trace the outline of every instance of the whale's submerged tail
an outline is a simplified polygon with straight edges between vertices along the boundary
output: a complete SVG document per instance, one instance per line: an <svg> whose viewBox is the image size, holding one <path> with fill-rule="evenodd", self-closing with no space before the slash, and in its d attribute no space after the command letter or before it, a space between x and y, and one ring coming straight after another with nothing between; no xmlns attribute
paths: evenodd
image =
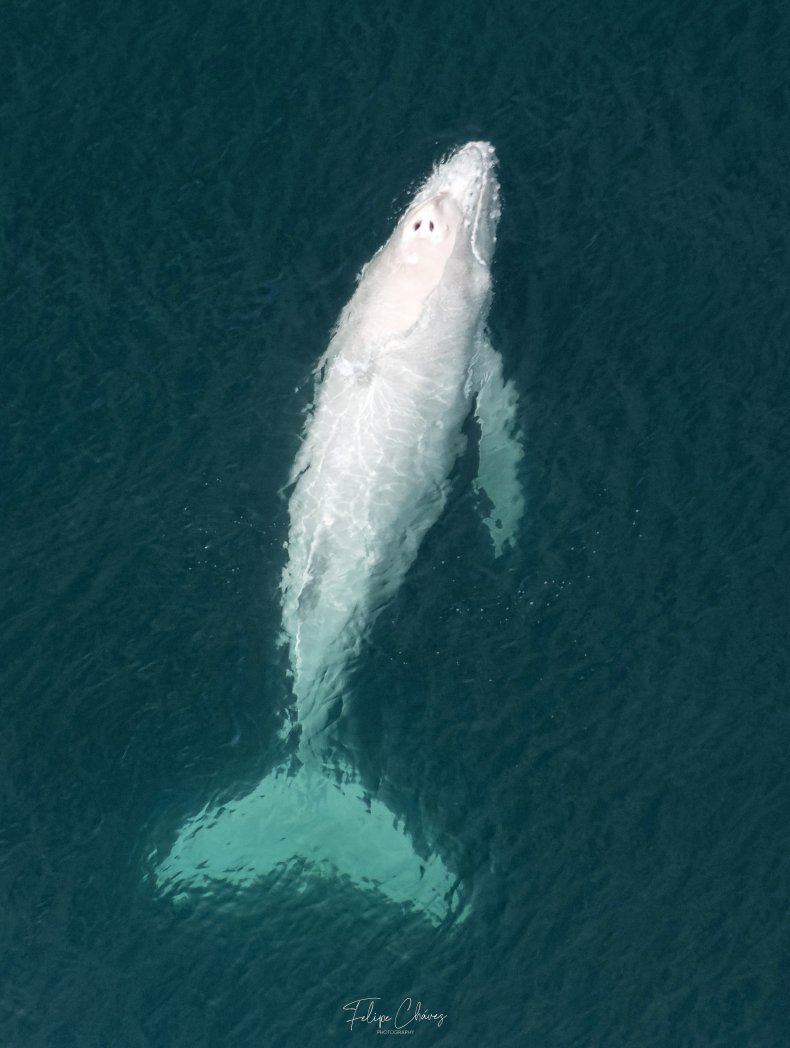
<svg viewBox="0 0 790 1048"><path fill-rule="evenodd" d="M180 901L228 887L240 890L265 887L268 879L282 877L293 881L296 888L318 879L340 879L365 892L374 893L381 901L404 905L426 916L433 924L467 916L460 902L459 885L438 854L423 859L416 851L404 828L381 800L367 795L361 785L348 775L329 776L315 765L304 765L294 776L279 768L268 775L246 796L219 804L210 804L183 823L168 854L153 867L157 891Z"/></svg>

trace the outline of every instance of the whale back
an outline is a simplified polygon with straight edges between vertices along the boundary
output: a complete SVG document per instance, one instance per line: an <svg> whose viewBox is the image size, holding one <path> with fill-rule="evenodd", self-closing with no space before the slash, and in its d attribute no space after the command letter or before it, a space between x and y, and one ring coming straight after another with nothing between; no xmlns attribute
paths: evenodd
<svg viewBox="0 0 790 1048"><path fill-rule="evenodd" d="M483 253L481 206L490 208L485 223L492 244L498 214L498 192L490 147L472 143L440 165L420 188L391 235L361 273L357 289L339 319L318 377L314 405L293 471L287 563L282 577L283 637L289 648L301 749L323 748L319 738L342 710L348 672L373 621L400 586L426 533L445 508L452 468L465 443L461 430L474 402L473 363L481 351L490 295L489 253Z"/></svg>

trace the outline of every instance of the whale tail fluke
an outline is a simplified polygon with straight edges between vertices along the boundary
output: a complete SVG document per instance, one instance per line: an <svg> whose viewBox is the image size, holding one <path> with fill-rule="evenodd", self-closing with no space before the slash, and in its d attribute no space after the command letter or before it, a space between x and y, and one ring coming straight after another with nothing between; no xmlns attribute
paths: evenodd
<svg viewBox="0 0 790 1048"><path fill-rule="evenodd" d="M346 772L329 775L316 763L309 763L293 774L285 765L272 771L246 796L219 804L210 804L183 823L168 854L154 866L154 879L158 891L179 901L224 888L265 890L267 877L285 877L301 883L339 878L382 899L420 912L434 924L465 916L459 897L459 884L438 855L423 857L417 853L409 837L382 800L367 795L359 782Z"/></svg>

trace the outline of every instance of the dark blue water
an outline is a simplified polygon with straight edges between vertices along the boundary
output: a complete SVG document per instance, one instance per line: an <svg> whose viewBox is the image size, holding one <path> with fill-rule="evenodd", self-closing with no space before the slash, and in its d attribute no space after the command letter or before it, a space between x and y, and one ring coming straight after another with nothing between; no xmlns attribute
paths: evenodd
<svg viewBox="0 0 790 1048"><path fill-rule="evenodd" d="M410 1024L420 1044L547 1048L779 1048L785 1041L790 970L788 711L788 229L790 15L781 3L425 4L130 3L5 5L0 46L2 643L0 651L0 1043L15 1048L306 1046L376 1040L372 1025L349 1026L342 1004L369 995L392 1011L408 996L447 1019ZM212 797L246 790L262 776L289 696L283 653L276 648L287 508L281 495L311 395L310 374L361 266L385 238L409 190L443 152L471 138L491 139L500 155L503 203L491 335L521 393L528 512L519 549L495 563L467 484L474 462L461 462L453 498L394 603L378 622L355 677L354 724L370 782L379 781L412 829L451 848L474 903L466 923L437 928L330 883L300 899L276 892L179 908L155 897L145 877L150 850Z"/></svg>

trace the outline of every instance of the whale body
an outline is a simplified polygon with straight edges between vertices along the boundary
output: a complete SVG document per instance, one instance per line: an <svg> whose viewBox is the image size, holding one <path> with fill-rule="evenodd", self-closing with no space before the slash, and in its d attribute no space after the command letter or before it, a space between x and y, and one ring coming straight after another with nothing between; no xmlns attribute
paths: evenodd
<svg viewBox="0 0 790 1048"><path fill-rule="evenodd" d="M289 648L302 755L322 749L321 735L341 712L349 669L373 620L400 586L428 529L437 521L447 500L451 470L465 443L461 430L475 403L481 431L479 484L496 508L488 518L497 553L514 538L523 505L516 471L522 451L515 428L515 390L503 382L501 359L487 340L486 323L491 295L490 267L500 207L493 146L473 141L454 153L422 185L392 234L361 273L357 290L342 313L319 370L315 403L292 474L288 560L282 579L283 633Z"/></svg>
<svg viewBox="0 0 790 1048"><path fill-rule="evenodd" d="M298 772L284 766L268 773L255 789L234 801L209 804L182 824L170 852L155 868L158 888L182 897L196 890L204 893L221 884L249 889L271 874L290 874L296 881L318 876L340 877L363 890L421 911L435 923L458 911L460 884L443 856L418 851L398 820L380 799L366 791L351 769L332 754L333 739L349 688L350 670L377 615L398 590L425 536L446 505L453 467L465 444L462 428L473 411L479 428L477 489L497 557L515 538L524 506L518 474L522 448L516 423L516 392L503 378L502 361L485 330L491 296L491 265L501 207L495 153L489 142L470 142L439 163L416 193L390 237L361 272L355 293L341 314L318 370L314 402L291 474L287 562L281 578L282 638L288 648L298 736Z"/></svg>

